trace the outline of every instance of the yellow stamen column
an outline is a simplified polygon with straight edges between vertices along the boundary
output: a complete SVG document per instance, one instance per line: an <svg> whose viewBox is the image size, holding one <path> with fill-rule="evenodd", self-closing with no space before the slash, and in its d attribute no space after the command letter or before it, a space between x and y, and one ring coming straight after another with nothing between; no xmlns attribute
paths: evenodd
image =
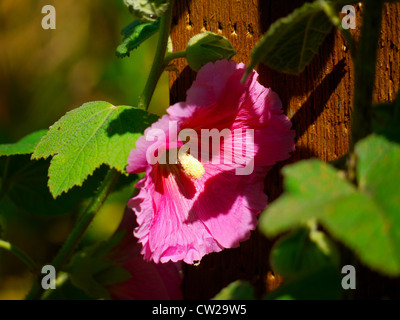
<svg viewBox="0 0 400 320"><path fill-rule="evenodd" d="M182 169L185 174L189 177L195 179L201 179L205 172L205 170L201 162L189 154L185 153L179 153L178 156L178 162Z"/></svg>

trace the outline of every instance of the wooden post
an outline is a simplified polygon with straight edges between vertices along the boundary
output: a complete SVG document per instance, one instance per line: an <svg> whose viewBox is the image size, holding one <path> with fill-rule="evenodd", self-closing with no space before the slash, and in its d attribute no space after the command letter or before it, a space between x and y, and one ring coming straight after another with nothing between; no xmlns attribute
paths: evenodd
<svg viewBox="0 0 400 320"><path fill-rule="evenodd" d="M312 157L317 157L327 161L337 159L348 152L352 99L353 69L350 54L340 33L334 30L327 38L320 50L318 55L300 76L292 76L279 73L261 64L257 70L260 74L259 81L279 94L286 113L291 119L297 134L295 154L289 160L276 166L268 175L265 182L265 190L272 202L282 191L282 179L279 174L279 169L285 164ZM262 35L275 20L288 14L305 2L300 0L284 1L262 0L176 0L174 10L171 35L175 51L184 50L189 39L196 34L206 30L218 33L227 37L239 53L232 59L247 64L250 58L250 52ZM267 292L279 282L271 272L269 264L269 252L273 243L255 230L249 241L242 243L240 247L204 257L199 266L185 266L184 294L187 299L210 299L222 288L234 280L241 279L249 280L255 287L257 296ZM389 4L384 7L382 35L379 44L376 87L374 98L376 102L390 101L394 99L400 83L400 4ZM184 100L188 89L195 77L195 73L191 71L184 60L180 59L176 62L179 72L170 73L171 103ZM361 6L357 5L357 32L361 23ZM374 290L365 289L362 297L372 297L377 294ZM370 285L371 272L365 271L365 285ZM376 282L381 286L383 281L380 277Z"/></svg>

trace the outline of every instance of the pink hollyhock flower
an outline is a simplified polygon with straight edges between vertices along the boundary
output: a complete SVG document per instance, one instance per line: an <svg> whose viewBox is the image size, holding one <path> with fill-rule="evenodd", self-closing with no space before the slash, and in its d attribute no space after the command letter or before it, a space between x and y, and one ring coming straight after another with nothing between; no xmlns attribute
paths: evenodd
<svg viewBox="0 0 400 320"><path fill-rule="evenodd" d="M117 232L123 230L127 232L121 242L109 252L109 258L130 273L131 278L127 281L111 285L107 287L109 293L113 300L179 300L183 299L181 287L180 263L175 263L171 262L164 264L156 264L150 261L145 261L140 253L142 247L132 235L131 230L137 226L134 215L132 215L131 210L127 209Z"/></svg>
<svg viewBox="0 0 400 320"><path fill-rule="evenodd" d="M136 214L138 226L133 233L143 246L142 253L146 259L161 262L182 260L190 264L201 259L206 254L238 246L240 241L248 240L251 231L256 228L257 216L267 205L267 197L263 192L266 173L278 161L287 159L294 148L295 133L291 128L291 122L283 113L279 97L271 89L267 89L256 81L258 75L254 70L243 85L240 81L245 72L245 65L225 60L209 63L199 70L196 80L188 91L186 101L171 106L165 115L145 131L145 135L138 140L128 159L127 172L145 172L145 177L139 181L136 187L141 188L139 194L131 200L129 205ZM232 132L239 130L239 134L224 135L225 143L216 150L202 139L190 139L191 146L198 145L202 151L197 157L183 152L176 163L171 162L166 164L149 162L148 150L158 148L158 157L162 154L166 157L183 146L183 141L176 135L185 129L191 129L200 136L204 129L216 129L222 131L227 128ZM225 152L232 155L235 161L216 164L213 160ZM244 169L252 162L255 168L251 172L238 174L237 169ZM154 132L163 132L168 139L154 139ZM243 146L250 151L244 153ZM229 145L234 146L229 150ZM211 153L209 159L207 153Z"/></svg>

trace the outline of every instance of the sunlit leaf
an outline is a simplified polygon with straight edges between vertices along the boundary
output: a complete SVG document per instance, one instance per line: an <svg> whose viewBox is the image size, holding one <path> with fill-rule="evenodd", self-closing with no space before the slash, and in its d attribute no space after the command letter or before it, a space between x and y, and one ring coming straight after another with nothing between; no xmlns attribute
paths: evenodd
<svg viewBox="0 0 400 320"><path fill-rule="evenodd" d="M115 106L106 102L92 102L85 104L81 107L69 112L49 128L48 133L41 139L32 156L33 159L53 157L49 169L49 180L48 184L51 194L56 197L76 185L80 186L88 176L92 174L100 165L105 164L125 174L125 169L129 153L135 146L136 141L151 123L157 120L157 116L149 114L142 110L126 106Z"/></svg>
<svg viewBox="0 0 400 320"><path fill-rule="evenodd" d="M273 23L254 48L251 53L251 62L248 68L248 73L261 62L278 71L291 74L298 74L302 72L312 59L316 55L321 44L332 28L332 24L317 1L313 3L307 3L286 17L279 19Z"/></svg>
<svg viewBox="0 0 400 320"><path fill-rule="evenodd" d="M170 4L168 0L124 0L125 5L129 8L129 10L134 17L143 21L151 21L149 22L155 21L165 13L168 8Z"/></svg>
<svg viewBox="0 0 400 320"><path fill-rule="evenodd" d="M331 235L345 244L357 254L362 262L376 270L389 275L400 275L400 220L398 216L399 200L396 189L400 176L400 146L394 143L389 142L382 137L371 136L357 144L356 149L359 160L358 171L359 189L340 176L339 172L325 163L318 160L305 161L283 168L286 192L261 215L259 225L261 230L268 236L274 236L298 226L306 224L309 219L316 219Z"/></svg>
<svg viewBox="0 0 400 320"><path fill-rule="evenodd" d="M368 195L380 209L382 215L382 219L385 223L384 228L384 234L390 242L391 252L399 266L400 262L400 199L399 195L400 175L400 145L396 143L388 141L382 136L372 135L357 144L355 149L358 158L357 169L357 174L359 190Z"/></svg>
<svg viewBox="0 0 400 320"><path fill-rule="evenodd" d="M237 280L221 290L213 299L214 300L254 300L254 290L252 286L248 282L240 280Z"/></svg>

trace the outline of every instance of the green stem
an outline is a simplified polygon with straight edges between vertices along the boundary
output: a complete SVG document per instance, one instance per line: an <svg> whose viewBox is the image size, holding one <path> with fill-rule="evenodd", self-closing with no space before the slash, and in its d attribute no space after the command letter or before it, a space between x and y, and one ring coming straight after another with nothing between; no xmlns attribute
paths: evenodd
<svg viewBox="0 0 400 320"><path fill-rule="evenodd" d="M354 93L354 103L352 115L352 131L351 152L354 148L354 145L361 139L370 134L372 130L371 125L372 101L375 77L378 41L380 36L383 4L383 0L366 0L364 3L364 11L360 39L354 61L354 72L355 76Z"/></svg>
<svg viewBox="0 0 400 320"><path fill-rule="evenodd" d="M80 218L76 226L66 242L60 251L55 258L52 264L56 270L69 258L78 244L82 238L88 227L99 210L107 198L120 174L113 169L110 169L102 183L96 195L93 199Z"/></svg>
<svg viewBox="0 0 400 320"><path fill-rule="evenodd" d="M120 174L115 169L110 169L98 190L97 193L79 219L76 226L63 246L56 256L51 265L58 271L62 267L65 262L69 260L93 219L105 201L112 190ZM43 289L35 282L31 290L26 299L39 299L43 291Z"/></svg>
<svg viewBox="0 0 400 320"><path fill-rule="evenodd" d="M167 54L164 60L163 67L164 68L173 60L179 58L185 58L186 56L186 51L176 51L178 52L174 52Z"/></svg>
<svg viewBox="0 0 400 320"><path fill-rule="evenodd" d="M153 64L143 92L139 99L138 107L147 111L152 97L157 84L160 77L164 69L164 59L166 55L167 48L171 25L172 17L172 12L173 0L170 0L170 4L166 12L161 16L160 26L159 37L155 55Z"/></svg>
<svg viewBox="0 0 400 320"><path fill-rule="evenodd" d="M360 38L356 54L354 56L354 72L355 76L353 104L350 149L349 156L347 162L347 179L357 186L357 157L354 152L354 148L357 142L367 136L372 132L372 125L371 121L372 115L372 102L376 68L378 42L380 35L383 4L383 0L366 0L364 3L364 11Z"/></svg>
<svg viewBox="0 0 400 320"><path fill-rule="evenodd" d="M342 27L341 19L337 13L337 7L334 3L328 2L324 0L319 0L319 2L326 15L327 15L333 25L338 29L339 29L341 33L345 39L348 46L349 46L350 52L353 58L354 58L356 50L355 42L349 30Z"/></svg>
<svg viewBox="0 0 400 320"><path fill-rule="evenodd" d="M0 248L2 248L10 252L20 259L29 269L33 274L37 274L39 269L35 262L24 252L20 249L13 245L11 243L0 239Z"/></svg>

